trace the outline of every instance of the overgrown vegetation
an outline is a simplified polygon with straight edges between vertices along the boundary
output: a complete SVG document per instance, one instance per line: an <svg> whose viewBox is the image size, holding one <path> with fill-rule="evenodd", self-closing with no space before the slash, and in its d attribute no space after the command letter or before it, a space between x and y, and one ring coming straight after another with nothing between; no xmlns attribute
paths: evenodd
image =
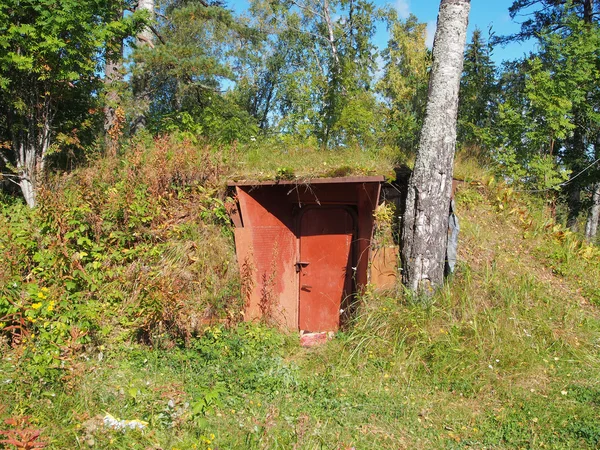
<svg viewBox="0 0 600 450"><path fill-rule="evenodd" d="M600 250L582 238L596 242L600 209L598 96L599 4L591 1L515 0L510 15L531 7L533 15L515 36L485 39L477 30L467 46L459 107L459 156L454 174L460 181L456 201L462 229L458 269L443 289L430 299L415 301L399 287L386 293L369 289L357 300L356 315L333 340L314 350L300 349L297 338L260 323L243 323L244 283L235 259L226 180L295 180L302 184L317 176L383 175L392 180L396 166L411 163L422 123L431 62L424 24L366 0L253 1L241 16L219 1L138 1L9 0L0 5L0 334L0 448L137 448L141 449L294 448L599 448L600 386L597 375L600 340ZM537 39L536 53L498 67L491 56L498 40ZM385 205L376 212L380 245L396 241L398 211ZM386 48L375 48L375 30L386 25L391 36Z"/></svg>
<svg viewBox="0 0 600 450"><path fill-rule="evenodd" d="M33 211L16 202L4 201L1 224L2 278L2 346L0 416L5 437L45 443L46 448L316 448L459 448L463 447L526 448L595 448L600 442L598 423L600 387L596 379L600 333L598 286L600 279L600 252L549 218L544 202L514 191L471 163L457 168L466 177L456 196L462 231L459 269L449 284L427 304L410 302L401 291L364 293L354 321L321 349L301 349L296 338L259 324L241 324L238 269L234 261L230 227L224 222L223 180L229 176L225 163L254 150L238 147L217 149L165 139L134 144L124 159L106 160L50 182L54 192L43 191L40 208ZM106 415L143 423L143 429L114 430L103 422Z"/></svg>

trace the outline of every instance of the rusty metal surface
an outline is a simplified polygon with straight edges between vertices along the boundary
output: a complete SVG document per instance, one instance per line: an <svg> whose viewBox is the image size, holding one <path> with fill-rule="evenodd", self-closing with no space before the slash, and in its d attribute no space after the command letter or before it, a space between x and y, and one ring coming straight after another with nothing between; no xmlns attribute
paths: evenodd
<svg viewBox="0 0 600 450"><path fill-rule="evenodd" d="M333 331L338 330L341 303L345 294L344 289L347 278L350 274L350 250L355 224L352 216L345 208L339 207L328 208L322 207L307 209L302 215L300 221L300 260L303 264L299 269L299 283L300 287L299 304L299 329L312 332Z"/></svg>
<svg viewBox="0 0 600 450"><path fill-rule="evenodd" d="M367 273L370 256L371 244L374 226L374 220L373 213L378 203L380 191L380 184L364 183L359 185L358 190L359 199L358 204L358 226L357 249L357 254L355 266L357 268L355 278L357 288L360 292L368 281Z"/></svg>
<svg viewBox="0 0 600 450"><path fill-rule="evenodd" d="M291 207L283 202L276 196L270 196L263 193L257 198L250 195L246 192L238 189L238 199L245 228L235 229L236 251L242 277L250 277L249 281L242 279L242 284L247 283L252 287L246 300L246 320L263 318L285 328L297 329L297 317L298 287L294 263L296 262L298 245L297 238L292 226ZM243 264L252 269L244 271Z"/></svg>
<svg viewBox="0 0 600 450"><path fill-rule="evenodd" d="M228 214L233 223L235 228L243 227L243 224L239 210L239 204L235 201L225 202L225 207Z"/></svg>
<svg viewBox="0 0 600 450"><path fill-rule="evenodd" d="M325 205L329 204L352 205L358 203L358 184L352 183L343 184L340 183L336 184L327 184L305 185L286 186L286 192L287 200L298 205Z"/></svg>
<svg viewBox="0 0 600 450"><path fill-rule="evenodd" d="M357 177L360 181L368 178L368 182L348 182L354 176L341 179L321 179L310 186L289 182L279 185L273 183L260 186L235 185L236 197L239 207L232 211L236 216L235 241L243 288L246 292L246 320L263 318L288 329L309 329L313 331L332 331L338 328L340 303L344 294L367 283L370 243L373 231L373 212L378 202L381 177ZM314 249L311 257L323 258L323 274L331 273L320 280L318 275L309 285L324 283L331 278L336 281L326 289L326 295L334 300L321 312L324 318L321 323L308 321L303 323L298 319L302 302L296 263L301 262L305 255L300 255L299 250L302 245ZM348 220L358 229L354 234L346 229ZM335 211L335 213L307 213L312 209L316 211ZM320 306L311 306L310 301L305 306L318 310ZM331 180L347 180L333 184ZM319 256L320 249L328 249ZM357 270L348 270L349 264ZM353 279L344 274L355 275ZM307 217L302 227L302 218ZM310 311L307 317L315 315Z"/></svg>
<svg viewBox="0 0 600 450"><path fill-rule="evenodd" d="M232 187L237 186L262 186L285 185L302 185L321 184L346 183L383 182L386 178L383 176L350 176L346 177L316 178L299 178L291 180L273 180L259 181L247 180L233 181L228 183L228 186Z"/></svg>
<svg viewBox="0 0 600 450"><path fill-rule="evenodd" d="M377 289L390 289L396 286L399 274L398 269L399 248L395 246L393 247L382 247L372 252L370 275L370 283Z"/></svg>

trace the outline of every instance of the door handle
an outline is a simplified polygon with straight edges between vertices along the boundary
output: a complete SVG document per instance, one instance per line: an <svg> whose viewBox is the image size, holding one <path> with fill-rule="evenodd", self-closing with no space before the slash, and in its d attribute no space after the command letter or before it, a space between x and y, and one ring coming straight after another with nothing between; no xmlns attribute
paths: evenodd
<svg viewBox="0 0 600 450"><path fill-rule="evenodd" d="M304 284L302 286L301 284L301 289L304 290L309 291L313 288L311 287L313 286Z"/></svg>
<svg viewBox="0 0 600 450"><path fill-rule="evenodd" d="M299 261L301 262L296 262L295 265L296 271L297 273L301 271L301 269L309 265L309 262L305 262Z"/></svg>

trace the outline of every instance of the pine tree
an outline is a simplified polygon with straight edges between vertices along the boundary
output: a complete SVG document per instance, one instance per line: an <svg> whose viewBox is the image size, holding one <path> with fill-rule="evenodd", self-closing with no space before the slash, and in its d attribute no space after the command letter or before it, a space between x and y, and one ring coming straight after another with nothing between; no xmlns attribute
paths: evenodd
<svg viewBox="0 0 600 450"><path fill-rule="evenodd" d="M477 27L473 33L471 42L466 45L463 73L460 92L458 116L458 142L467 145L477 145L488 149L492 143L492 134L493 116L496 104L496 69L491 57L491 46L482 38L481 31Z"/></svg>
<svg viewBox="0 0 600 450"><path fill-rule="evenodd" d="M427 48L425 43L426 35L426 23L420 23L413 14L404 21L399 20L396 12L392 11L388 19L388 26L390 30L391 37L387 47L383 52L384 74L378 85L378 89L384 98L386 106L386 127L388 139L405 150L414 151L417 147L419 134L423 121L428 87L429 75L428 71L431 64L431 53Z"/></svg>

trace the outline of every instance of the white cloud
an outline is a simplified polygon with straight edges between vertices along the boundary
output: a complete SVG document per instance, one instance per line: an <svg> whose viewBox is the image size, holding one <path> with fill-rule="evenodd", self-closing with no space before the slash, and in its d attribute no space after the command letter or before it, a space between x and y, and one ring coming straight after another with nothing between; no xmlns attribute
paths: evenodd
<svg viewBox="0 0 600 450"><path fill-rule="evenodd" d="M398 12L398 16L402 19L406 19L409 17L410 13L410 0L396 0L395 4L395 8Z"/></svg>
<svg viewBox="0 0 600 450"><path fill-rule="evenodd" d="M432 20L427 22L426 33L426 43L427 47L431 49L433 47L433 43L437 26L437 20Z"/></svg>

